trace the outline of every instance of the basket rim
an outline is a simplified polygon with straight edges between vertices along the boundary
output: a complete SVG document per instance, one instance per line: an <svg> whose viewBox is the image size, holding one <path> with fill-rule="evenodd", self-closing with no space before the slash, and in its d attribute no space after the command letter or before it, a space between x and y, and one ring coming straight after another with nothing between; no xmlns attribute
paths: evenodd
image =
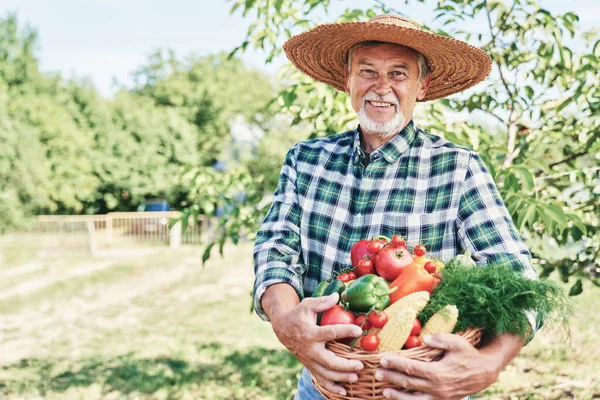
<svg viewBox="0 0 600 400"><path fill-rule="evenodd" d="M311 376L315 388L326 398L331 400L384 399L382 393L385 383L377 381L374 377L375 370L380 367L380 359L384 356L395 355L421 361L430 362L438 360L442 357L445 350L424 345L418 348L392 351L378 352L369 352L357 349L350 350L350 345L336 341L327 342L326 347L337 355L349 359L360 360L366 364L364 369L358 372L359 376L359 380L354 383L339 382L346 390L348 394L342 395L331 392L321 385ZM463 332L456 333L463 337L475 347L479 346L484 330L481 328L469 328Z"/></svg>
<svg viewBox="0 0 600 400"><path fill-rule="evenodd" d="M331 350L337 353L342 354L346 357L351 359L368 360L378 360L385 355L395 354L396 355L409 358L418 358L427 357L428 353L433 352L438 353L443 350L425 345L417 348L381 352L377 351L371 352L359 349L354 349L350 352L350 346L339 341L335 340L336 341L329 341L326 346ZM459 332L455 334L462 336L475 346L479 344L483 332L483 328L469 328L464 332Z"/></svg>

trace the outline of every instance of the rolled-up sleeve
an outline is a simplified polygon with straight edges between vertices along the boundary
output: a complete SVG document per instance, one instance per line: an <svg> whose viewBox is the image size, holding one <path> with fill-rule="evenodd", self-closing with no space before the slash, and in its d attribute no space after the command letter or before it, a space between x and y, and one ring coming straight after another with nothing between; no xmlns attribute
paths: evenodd
<svg viewBox="0 0 600 400"><path fill-rule="evenodd" d="M297 172L296 167L296 156L298 147L294 146L288 153L281 171L278 186L274 194L272 204L257 234L254 250L254 266L255 278L253 292L255 311L263 320L269 320L261 304L262 295L269 286L279 283L287 283L295 289L300 299L303 299L302 278L305 268L301 261L301 250L300 225L301 212L296 189Z"/></svg>
<svg viewBox="0 0 600 400"><path fill-rule="evenodd" d="M471 251L475 260L479 264L510 264L514 269L522 271L528 277L535 278L536 274L531 263L531 255L514 224L491 176L480 157L476 153L471 153L464 182L459 206L457 222L458 237L463 248Z"/></svg>
<svg viewBox="0 0 600 400"><path fill-rule="evenodd" d="M508 212L491 176L480 157L473 152L470 157L460 202L457 221L458 235L462 248L470 250L478 265L510 265L513 269L522 272L524 276L530 279L537 279L537 274L531 262L531 255ZM536 321L536 314L532 312L526 312L534 333L544 321Z"/></svg>

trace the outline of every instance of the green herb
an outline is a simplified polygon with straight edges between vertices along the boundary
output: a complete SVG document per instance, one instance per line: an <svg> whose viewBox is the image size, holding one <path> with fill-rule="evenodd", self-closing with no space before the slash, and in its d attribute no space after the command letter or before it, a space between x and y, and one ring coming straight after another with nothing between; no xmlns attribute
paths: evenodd
<svg viewBox="0 0 600 400"><path fill-rule="evenodd" d="M537 312L538 327L543 323L554 326L559 324L568 333L568 320L572 313L571 307L562 289L554 282L528 279L507 265L494 265L471 267L454 258L443 270L440 285L434 290L427 305L419 314L420 321L425 322L436 312L447 305L456 305L460 316L453 332L464 331L468 328L484 328L487 334L497 336L506 333L514 333L528 340L531 334L531 328L526 315L527 310Z"/></svg>

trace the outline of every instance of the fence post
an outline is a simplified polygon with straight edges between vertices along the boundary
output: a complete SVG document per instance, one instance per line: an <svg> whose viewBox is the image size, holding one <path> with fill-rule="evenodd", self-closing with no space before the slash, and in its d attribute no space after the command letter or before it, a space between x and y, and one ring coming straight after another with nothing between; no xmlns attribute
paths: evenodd
<svg viewBox="0 0 600 400"><path fill-rule="evenodd" d="M178 248L181 246L182 232L182 225L181 221L177 221L171 228L169 232L169 247L175 249L173 248Z"/></svg>
<svg viewBox="0 0 600 400"><path fill-rule="evenodd" d="M106 236L105 238L107 247L109 247L112 245L113 235L113 221L112 216L109 212L105 217L106 230L105 232Z"/></svg>
<svg viewBox="0 0 600 400"><path fill-rule="evenodd" d="M87 221L88 241L88 249L91 255L95 255L96 253L95 229L95 223L92 219Z"/></svg>

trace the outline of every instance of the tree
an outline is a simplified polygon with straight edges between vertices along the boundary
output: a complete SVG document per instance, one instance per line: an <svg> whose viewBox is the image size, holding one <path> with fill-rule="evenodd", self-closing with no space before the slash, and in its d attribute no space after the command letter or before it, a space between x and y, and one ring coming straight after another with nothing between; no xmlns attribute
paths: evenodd
<svg viewBox="0 0 600 400"><path fill-rule="evenodd" d="M240 60L223 54L190 58L180 62L168 51L158 52L135 73L136 83L133 88L123 87L113 99L102 98L88 79L64 80L60 75L40 73L35 53L38 32L28 26L20 27L14 14L0 20L0 232L22 224L25 218L41 213L64 214L135 210L147 197L167 197L171 205L182 208L190 205L190 188L179 181L183 170L200 169L216 176L217 183L228 182L211 166L234 148L230 121L239 117L249 125L266 124L270 117L264 106L273 95L272 85L263 74L245 67ZM242 91L238 85L246 79Z"/></svg>
<svg viewBox="0 0 600 400"><path fill-rule="evenodd" d="M463 94L425 104L419 122L432 132L473 148L481 154L495 179L511 215L532 249L536 263L544 277L557 269L566 282L571 276L576 279L571 291L575 294L580 291L582 277L600 285L598 266L600 259L599 201L600 117L600 44L598 30L580 33L578 29L578 16L572 12L556 16L532 0L514 0L509 4L499 0L436 0L405 0L407 11L412 3L422 3L431 8L431 30L468 41L485 49L493 58L493 71L487 81ZM256 16L238 52L252 46L269 52L268 61L281 52L282 42L299 31L312 27L319 13L331 9L329 0L270 1L266 0L235 0L231 11ZM315 137L347 129L353 121L347 96L313 81L287 66L283 75L292 84L280 91L276 103L281 112L291 115L294 121L312 124ZM397 12L378 0L370 9L344 10L338 21L365 20L378 13Z"/></svg>
<svg viewBox="0 0 600 400"><path fill-rule="evenodd" d="M95 187L96 181L90 176L91 166L86 150L89 146L88 138L79 134L76 126L65 106L66 98L60 79L55 76L41 74L33 53L37 38L36 32L28 26L20 30L15 15L10 15L0 22L0 141L2 164L0 168L0 189L3 193L2 229L20 223L25 216L39 212L81 211L82 201L89 198Z"/></svg>

